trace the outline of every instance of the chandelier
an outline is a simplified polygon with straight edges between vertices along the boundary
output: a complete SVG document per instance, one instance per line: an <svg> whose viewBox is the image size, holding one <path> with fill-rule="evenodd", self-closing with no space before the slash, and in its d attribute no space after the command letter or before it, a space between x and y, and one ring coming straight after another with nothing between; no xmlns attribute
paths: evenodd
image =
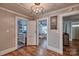
<svg viewBox="0 0 79 59"><path fill-rule="evenodd" d="M34 4L31 8L33 14L35 15L39 15L43 13L44 9L41 5L40 7L40 3L34 3Z"/></svg>

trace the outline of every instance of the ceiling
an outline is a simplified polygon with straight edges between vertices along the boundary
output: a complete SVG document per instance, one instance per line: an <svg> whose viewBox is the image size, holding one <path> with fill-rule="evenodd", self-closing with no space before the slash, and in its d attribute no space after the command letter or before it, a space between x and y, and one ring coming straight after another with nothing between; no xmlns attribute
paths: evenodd
<svg viewBox="0 0 79 59"><path fill-rule="evenodd" d="M0 7L3 7L10 10L14 11L18 13L20 13L26 16L32 17L36 15L33 15L31 12L31 6L35 5L32 3L0 3ZM68 7L74 5L76 5L76 3L43 3L39 4L44 8L44 14L49 12L57 10L63 8Z"/></svg>
<svg viewBox="0 0 79 59"><path fill-rule="evenodd" d="M64 21L70 21L75 20L73 21L79 20L79 14L75 14L77 15L72 15L63 17Z"/></svg>

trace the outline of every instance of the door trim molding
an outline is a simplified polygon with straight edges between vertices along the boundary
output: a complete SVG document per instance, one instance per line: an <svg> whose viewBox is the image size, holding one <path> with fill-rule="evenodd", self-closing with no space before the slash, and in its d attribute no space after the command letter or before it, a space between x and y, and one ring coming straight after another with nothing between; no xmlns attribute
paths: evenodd
<svg viewBox="0 0 79 59"><path fill-rule="evenodd" d="M44 20L46 20L47 22L47 34L48 32L48 22L49 24L48 19L49 18L39 18L41 19L37 19L37 43L39 46L39 21ZM48 33L47 35L47 47L48 45Z"/></svg>
<svg viewBox="0 0 79 59"><path fill-rule="evenodd" d="M60 39L61 44L60 45L63 52L63 35L62 37L63 29L63 17L68 16L79 14L79 11L73 11L69 12L59 15L60 25L60 37L61 41Z"/></svg>
<svg viewBox="0 0 79 59"><path fill-rule="evenodd" d="M15 40L16 44L16 49L18 49L17 43L18 39L17 32L18 34L17 30L18 32L17 27L17 21L18 19L27 20L27 29L28 27L28 19L16 16L16 22L15 20L16 26L15 30L16 29L15 33L16 33L15 39L17 40Z"/></svg>

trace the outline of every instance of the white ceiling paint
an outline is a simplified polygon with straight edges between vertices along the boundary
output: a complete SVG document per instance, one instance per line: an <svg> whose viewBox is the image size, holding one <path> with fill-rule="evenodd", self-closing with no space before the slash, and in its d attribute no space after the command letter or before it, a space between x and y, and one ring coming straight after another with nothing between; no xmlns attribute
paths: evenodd
<svg viewBox="0 0 79 59"><path fill-rule="evenodd" d="M10 10L17 12L30 17L34 17L36 16L31 13L31 6L35 5L32 3L0 3L0 7L3 7ZM41 3L40 6L44 7L44 14L48 13L52 11L53 11L64 8L74 5L76 5L76 3Z"/></svg>

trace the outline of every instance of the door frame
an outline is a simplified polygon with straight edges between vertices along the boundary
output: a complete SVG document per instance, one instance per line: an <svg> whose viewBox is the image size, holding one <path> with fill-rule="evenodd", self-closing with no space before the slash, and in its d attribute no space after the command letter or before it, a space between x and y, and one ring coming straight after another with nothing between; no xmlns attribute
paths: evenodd
<svg viewBox="0 0 79 59"><path fill-rule="evenodd" d="M16 26L15 30L16 28L15 34L16 32L16 37L15 35L16 39L15 37L16 41L15 39L16 45L16 49L18 49L17 43L18 45L17 40L18 42L18 37L17 33L18 35L17 23L18 19L26 20L27 22L27 29L28 27L28 19L17 16L16 17L16 22L15 20L16 25L14 26Z"/></svg>
<svg viewBox="0 0 79 59"><path fill-rule="evenodd" d="M44 20L46 20L47 22L47 33L48 33L48 18L40 18L42 19L37 19L36 23L37 22L36 26L37 24L37 45L39 45L39 21ZM47 48L48 46L48 34L47 35Z"/></svg>
<svg viewBox="0 0 79 59"><path fill-rule="evenodd" d="M60 25L60 39L61 45L60 43L62 51L63 53L63 34L62 36L63 30L63 17L68 16L79 14L79 11L73 11L69 12L62 14L59 15L59 19L61 24ZM72 34L72 33L71 32L71 34Z"/></svg>

